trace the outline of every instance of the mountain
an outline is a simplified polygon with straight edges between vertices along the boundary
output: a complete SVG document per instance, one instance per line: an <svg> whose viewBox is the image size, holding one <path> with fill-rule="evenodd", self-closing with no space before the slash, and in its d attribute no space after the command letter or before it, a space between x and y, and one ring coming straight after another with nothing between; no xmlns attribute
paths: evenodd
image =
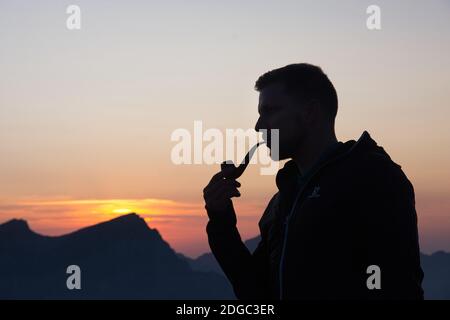
<svg viewBox="0 0 450 320"><path fill-rule="evenodd" d="M219 274L225 276L222 270L212 253L206 253L201 255L195 259L192 259L184 257L187 261L193 270L205 272L214 272ZM260 240L260 237L255 237L244 242L244 243L251 253L255 250Z"/></svg>
<svg viewBox="0 0 450 320"><path fill-rule="evenodd" d="M130 214L58 237L42 236L32 231L25 220L12 220L0 225L0 299L234 299L232 289L212 254L207 252L196 259L190 259L174 251L163 239L157 230L149 228L145 221L136 214ZM450 299L450 253L439 251L431 255L421 254L421 261L425 276L423 284L426 299ZM68 265L78 265L81 269L81 290L67 290L66 281L69 276L66 272ZM246 245L252 253L261 238L257 237L245 241Z"/></svg>
<svg viewBox="0 0 450 320"><path fill-rule="evenodd" d="M421 254L421 264L425 274L423 285L423 288L425 292L425 297L428 299L450 300L450 254L442 251L437 251L431 255Z"/></svg>
<svg viewBox="0 0 450 320"><path fill-rule="evenodd" d="M225 278L217 273L194 271L185 260L178 255L162 238L157 230L149 228L143 219L135 214L130 214L68 234L57 237L42 236L32 231L25 220L12 220L0 225L0 298L5 299L225 299L234 297L230 286ZM68 265L78 265L81 270L81 290L67 290L66 281L70 274L66 272Z"/></svg>
<svg viewBox="0 0 450 320"><path fill-rule="evenodd" d="M439 250L431 255L421 254L421 263L425 276L422 284L425 294L425 299L450 300L450 254ZM215 272L219 274L224 275L214 256L210 253L205 253L195 259L190 259L188 262L194 270L206 272ZM252 252L254 251L261 237L255 237L244 242L248 249Z"/></svg>

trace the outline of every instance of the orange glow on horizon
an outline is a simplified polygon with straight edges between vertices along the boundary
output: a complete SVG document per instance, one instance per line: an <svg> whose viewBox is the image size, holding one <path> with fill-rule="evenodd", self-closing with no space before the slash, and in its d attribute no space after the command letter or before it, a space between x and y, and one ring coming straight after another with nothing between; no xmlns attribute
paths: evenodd
<svg viewBox="0 0 450 320"><path fill-rule="evenodd" d="M209 250L205 229L208 218L205 211L203 202L185 202L166 199L149 198L137 199L106 199L30 198L28 199L19 199L15 201L3 199L0 203L0 224L12 219L25 219L32 230L43 235L57 236L73 232L80 229L113 219L129 213L136 213L145 221L150 228L158 230L163 238L177 251L192 256L196 256ZM448 250L446 244L448 240L446 229L450 221L446 213L450 211L450 201L440 201L437 206L435 197L429 196L424 197L419 191L416 208L418 213L421 248L424 252L430 253L438 249ZM235 199L234 203L238 219L238 226L242 239L247 239L259 235L258 222L268 202L268 199L252 200Z"/></svg>
<svg viewBox="0 0 450 320"><path fill-rule="evenodd" d="M205 230L207 219L203 203L180 202L164 199L147 198L145 199L31 199L20 200L13 203L2 203L0 207L0 224L14 218L25 219L29 224L32 230L43 235L56 236L65 234L99 223L104 222L131 213L136 213L147 223L150 228L158 230L163 238L176 250L194 256L209 250L206 237ZM244 212L240 224L244 237L254 237L257 233L257 221L263 209L253 203L236 204L237 211Z"/></svg>

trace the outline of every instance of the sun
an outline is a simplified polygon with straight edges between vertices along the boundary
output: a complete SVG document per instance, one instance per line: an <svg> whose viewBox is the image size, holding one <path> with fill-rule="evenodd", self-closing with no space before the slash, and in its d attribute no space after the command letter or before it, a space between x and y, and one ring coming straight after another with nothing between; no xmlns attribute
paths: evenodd
<svg viewBox="0 0 450 320"><path fill-rule="evenodd" d="M118 208L120 209L116 209L112 210L113 213L122 214L133 212L133 210L126 208Z"/></svg>

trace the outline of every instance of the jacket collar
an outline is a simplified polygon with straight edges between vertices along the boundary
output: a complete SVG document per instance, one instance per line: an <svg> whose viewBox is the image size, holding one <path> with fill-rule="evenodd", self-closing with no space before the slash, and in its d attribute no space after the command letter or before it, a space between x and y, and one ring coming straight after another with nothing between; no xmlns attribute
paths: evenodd
<svg viewBox="0 0 450 320"><path fill-rule="evenodd" d="M368 132L364 131L357 141L351 140L341 144L338 148L334 149L327 157L321 159L314 167L317 170L327 164L335 161L338 159L351 155L365 152L369 150L379 148ZM278 172L276 176L276 183L278 188L281 192L285 190L295 190L297 183L297 178L301 175L296 164L293 160L289 160Z"/></svg>

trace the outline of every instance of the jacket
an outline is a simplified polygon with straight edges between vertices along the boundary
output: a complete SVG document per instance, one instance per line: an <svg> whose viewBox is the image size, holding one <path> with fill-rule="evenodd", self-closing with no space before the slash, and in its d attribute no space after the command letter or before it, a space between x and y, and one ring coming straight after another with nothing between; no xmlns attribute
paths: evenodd
<svg viewBox="0 0 450 320"><path fill-rule="evenodd" d="M422 281L424 275L421 270L414 188L399 166L365 131L357 141L351 140L341 144L329 155L318 162L300 185L298 178L302 176L293 160L289 161L277 174L276 181L279 191L272 197L259 222L261 239L255 251L251 254L242 241L236 226L236 216L232 205L224 209L227 214L213 215L232 218L210 219L207 225L208 240L213 254L231 283L238 299L423 299ZM373 281L374 265L378 270L378 287L370 286Z"/></svg>

